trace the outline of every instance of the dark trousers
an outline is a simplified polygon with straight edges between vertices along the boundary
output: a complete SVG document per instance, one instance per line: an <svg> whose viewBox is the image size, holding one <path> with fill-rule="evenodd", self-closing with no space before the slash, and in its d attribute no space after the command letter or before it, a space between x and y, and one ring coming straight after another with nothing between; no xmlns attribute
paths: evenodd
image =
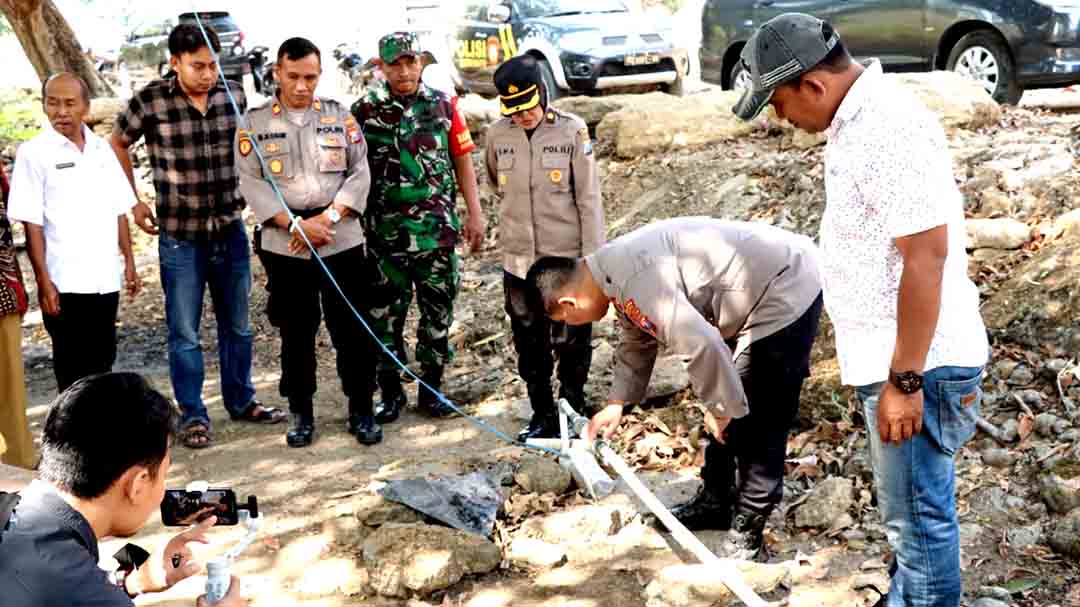
<svg viewBox="0 0 1080 607"><path fill-rule="evenodd" d="M350 414L371 415L378 347L315 261L259 251L258 255L267 273L267 289L269 293L267 312L270 323L279 330L281 340L280 361L281 367L280 394L289 400L291 412L308 416L313 416L312 398L316 391L316 338L323 315L337 356L337 370L344 394L349 398ZM360 313L367 315L365 302L373 279L373 268L362 246L327 257L324 261L348 298Z"/></svg>
<svg viewBox="0 0 1080 607"><path fill-rule="evenodd" d="M701 473L706 489L718 495L734 492L736 505L766 515L782 500L787 440L798 411L802 383L809 375L811 350L817 333L822 307L821 295L798 320L777 332L753 343L735 360L749 404L749 414L730 423L725 434L726 445L711 439L705 454L705 463Z"/></svg>
<svg viewBox="0 0 1080 607"><path fill-rule="evenodd" d="M538 297L531 295L526 281L504 271L505 310L510 317L514 343L518 356L519 374L525 382L535 414L554 414L555 410L551 387L551 378L556 358L558 362L557 374L560 384L559 397L567 399L579 412L584 406L584 387L587 380L592 356L591 338L592 325L573 326L548 319Z"/></svg>
<svg viewBox="0 0 1080 607"><path fill-rule="evenodd" d="M43 315L44 325L53 342L53 364L59 392L63 391L80 379L89 375L111 372L116 356L116 327L119 299L119 292L103 294L63 293L59 294L60 314L56 316Z"/></svg>

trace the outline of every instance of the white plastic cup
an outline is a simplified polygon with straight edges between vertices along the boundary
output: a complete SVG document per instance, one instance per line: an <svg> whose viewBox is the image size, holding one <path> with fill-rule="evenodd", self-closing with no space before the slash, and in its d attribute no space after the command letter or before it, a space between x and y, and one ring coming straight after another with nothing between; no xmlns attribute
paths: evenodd
<svg viewBox="0 0 1080 607"><path fill-rule="evenodd" d="M207 572L206 599L209 604L215 604L224 599L228 592L231 580L229 569L228 561L224 559L215 559L207 562L206 568Z"/></svg>

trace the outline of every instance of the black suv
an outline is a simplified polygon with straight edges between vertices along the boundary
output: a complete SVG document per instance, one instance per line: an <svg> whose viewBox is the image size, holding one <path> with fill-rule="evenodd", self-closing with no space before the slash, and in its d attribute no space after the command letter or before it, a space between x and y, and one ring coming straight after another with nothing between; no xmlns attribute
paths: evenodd
<svg viewBox="0 0 1080 607"><path fill-rule="evenodd" d="M703 80L729 88L741 87L747 78L738 61L741 49L756 27L775 16L789 11L812 14L833 24L854 56L861 58L878 57L887 71L954 70L976 79L999 102L1016 104L1025 89L1057 87L1080 83L1080 1L1064 0L707 0L703 10L701 62Z"/></svg>
<svg viewBox="0 0 1080 607"><path fill-rule="evenodd" d="M121 64L129 70L150 68L162 77L169 72L168 36L176 24L196 23L195 13L182 13L177 20L171 19L147 24L137 29L130 34L125 44L121 47L119 56ZM218 36L221 44L220 63L225 76L231 80L242 82L244 75L249 74L251 70L244 44L244 35L228 12L218 11L197 13L203 26L213 30Z"/></svg>
<svg viewBox="0 0 1080 607"><path fill-rule="evenodd" d="M516 55L529 54L539 59L546 87L552 100L570 92L580 93L648 87L659 87L676 94L681 94L683 80L690 68L687 49L675 44L670 24L658 24L641 15L633 14L621 0L465 0L453 41L456 85L461 89L491 95L497 94L492 80L495 69L504 61Z"/></svg>

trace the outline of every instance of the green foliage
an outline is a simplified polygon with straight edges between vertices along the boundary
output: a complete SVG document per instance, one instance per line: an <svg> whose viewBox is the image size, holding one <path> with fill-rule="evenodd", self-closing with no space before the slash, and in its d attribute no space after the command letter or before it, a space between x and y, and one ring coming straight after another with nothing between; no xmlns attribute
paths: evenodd
<svg viewBox="0 0 1080 607"><path fill-rule="evenodd" d="M10 25L7 20L3 15L0 15L0 36L10 34L12 31Z"/></svg>
<svg viewBox="0 0 1080 607"><path fill-rule="evenodd" d="M0 144L4 144L14 141L23 142L35 136L40 132L39 125L43 123L44 117L40 102L36 95L27 95L25 91L14 89L6 89L0 92Z"/></svg>

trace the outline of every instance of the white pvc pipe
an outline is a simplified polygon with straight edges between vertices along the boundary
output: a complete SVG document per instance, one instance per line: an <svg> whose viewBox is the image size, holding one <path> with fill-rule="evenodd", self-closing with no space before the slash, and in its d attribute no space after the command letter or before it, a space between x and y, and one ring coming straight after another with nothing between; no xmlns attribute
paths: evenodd
<svg viewBox="0 0 1080 607"><path fill-rule="evenodd" d="M700 540L672 515L659 499L638 479L633 471L616 452L602 443L597 443L596 447L603 461L614 470L626 483L631 490L668 529L676 541L704 564L716 567L717 575L736 597L749 607L772 607L769 603L757 595L755 591L742 580L730 560L722 560L712 553ZM564 399L560 399L559 406L566 413L575 429L580 433L586 420L575 412Z"/></svg>

